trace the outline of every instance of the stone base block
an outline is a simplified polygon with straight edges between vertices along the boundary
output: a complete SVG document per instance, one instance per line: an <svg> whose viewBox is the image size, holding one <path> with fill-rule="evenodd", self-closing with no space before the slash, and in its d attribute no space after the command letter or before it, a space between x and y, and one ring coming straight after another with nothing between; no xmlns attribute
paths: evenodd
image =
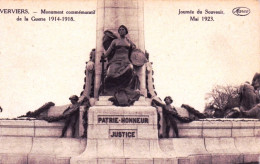
<svg viewBox="0 0 260 164"><path fill-rule="evenodd" d="M70 160L70 164L98 164L98 159L90 158L81 158L76 160L72 158Z"/></svg>
<svg viewBox="0 0 260 164"><path fill-rule="evenodd" d="M178 125L179 131L179 135L182 139L184 137L187 138L185 137L192 138L190 137L194 138L198 137L201 138L202 136L202 123L204 122L200 121L194 121L190 123L179 123Z"/></svg>
<svg viewBox="0 0 260 164"><path fill-rule="evenodd" d="M178 158L178 164L190 164L190 162L189 158L185 157L187 158L183 157L182 158Z"/></svg>
<svg viewBox="0 0 260 164"><path fill-rule="evenodd" d="M155 108L150 106L132 106L128 107L102 106L94 106L89 109L88 115L90 119L88 121L89 125L88 126L88 139L94 139L92 140L99 139L99 140L106 139L104 140L111 139L122 139L126 140L139 139L144 139L149 140L154 139L158 139L157 118L157 113Z"/></svg>
<svg viewBox="0 0 260 164"><path fill-rule="evenodd" d="M33 136L34 134L34 123L33 121L19 120L1 120L0 125L1 126L0 131L1 136L21 136L26 137Z"/></svg>
<svg viewBox="0 0 260 164"><path fill-rule="evenodd" d="M92 140L92 142L96 142L97 148L97 157L100 158L123 158L124 156L123 147L124 145L123 140L113 140L109 139L107 140Z"/></svg>
<svg viewBox="0 0 260 164"><path fill-rule="evenodd" d="M26 164L28 163L27 158L27 154L0 154L0 163L3 164Z"/></svg>
<svg viewBox="0 0 260 164"><path fill-rule="evenodd" d="M91 159L82 159L76 162L76 164L178 164L178 160L177 159L173 159L155 158L148 158L150 159L142 158L121 158L123 159L117 158L103 158L93 159L89 158ZM70 162L73 163L75 162Z"/></svg>
<svg viewBox="0 0 260 164"><path fill-rule="evenodd" d="M70 157L56 157L55 162L55 164L70 164Z"/></svg>
<svg viewBox="0 0 260 164"><path fill-rule="evenodd" d="M154 161L153 159L154 163L152 164L178 164L178 162L177 158L154 158Z"/></svg>
<svg viewBox="0 0 260 164"><path fill-rule="evenodd" d="M260 121L256 121L255 124L254 135L260 137Z"/></svg>
<svg viewBox="0 0 260 164"><path fill-rule="evenodd" d="M153 164L153 158L155 158L157 162L162 161L170 164L175 162L176 160L171 159L166 153L162 152L159 146L158 140L152 140L130 139L100 139L96 140L92 139L88 139L87 148L83 153L76 157L72 157L70 162L73 164L84 163L93 163L97 162L99 164L102 160L103 164L105 160L109 163L116 160L119 164L125 159L124 164L129 163L150 163L151 160Z"/></svg>
<svg viewBox="0 0 260 164"><path fill-rule="evenodd" d="M243 163L243 155L233 154L212 154L212 164L234 164Z"/></svg>
<svg viewBox="0 0 260 164"><path fill-rule="evenodd" d="M260 160L259 158L260 156L260 144L259 146L257 142L258 138L256 137L238 137L240 138L235 138L235 145L239 152L243 155L244 163L257 162Z"/></svg>
<svg viewBox="0 0 260 164"><path fill-rule="evenodd" d="M205 146L207 151L212 154L225 154L223 153L232 154L240 154L240 153L237 149L234 143L234 138L205 138Z"/></svg>
<svg viewBox="0 0 260 164"><path fill-rule="evenodd" d="M255 163L260 162L260 158L259 160L260 156L260 153L253 154L247 153L248 154L243 154L243 163Z"/></svg>
<svg viewBox="0 0 260 164"><path fill-rule="evenodd" d="M114 158L110 159L103 159L101 158L97 160L98 164L125 164L125 159L112 159Z"/></svg>
<svg viewBox="0 0 260 164"><path fill-rule="evenodd" d="M46 155L48 154L43 155L37 154L31 154L29 155L28 156L28 164L70 164L70 157L59 157L52 154Z"/></svg>
<svg viewBox="0 0 260 164"><path fill-rule="evenodd" d="M222 121L224 122L216 121L211 121L203 120L203 128L202 133L203 137L231 137L232 133L232 122L230 121Z"/></svg>
<svg viewBox="0 0 260 164"><path fill-rule="evenodd" d="M254 136L254 130L255 122L253 121L243 122L242 120L241 122L237 121L233 121L232 124L233 125L232 128L232 137L245 137Z"/></svg>
<svg viewBox="0 0 260 164"><path fill-rule="evenodd" d="M205 159L207 154L208 154L210 158L210 154L206 151L204 144L204 139L200 138L179 138L177 139L172 139L172 141L173 147L176 153L176 156L180 157L184 157L192 155L198 155L203 154Z"/></svg>
<svg viewBox="0 0 260 164"><path fill-rule="evenodd" d="M45 155L45 154L49 155L50 154L54 154L60 157L69 157L80 154L81 153L84 151L86 144L87 143L83 140L74 139L70 138L34 138L33 145L30 154L36 154Z"/></svg>
<svg viewBox="0 0 260 164"><path fill-rule="evenodd" d="M207 155L195 155L189 156L189 163L192 164L210 164L212 160L212 156L209 154L205 154Z"/></svg>
<svg viewBox="0 0 260 164"><path fill-rule="evenodd" d="M253 153L259 153L260 155L260 145L258 145L256 141L257 141L257 138L255 137L238 137L240 138L235 138L235 143L236 149L240 152L244 154Z"/></svg>
<svg viewBox="0 0 260 164"><path fill-rule="evenodd" d="M61 134L62 128L63 130L64 123L63 121L59 122L48 123L47 121L40 120L36 120L35 122L35 126L34 133L35 137L59 137ZM71 130L72 129L68 129L67 132L70 132Z"/></svg>
<svg viewBox="0 0 260 164"><path fill-rule="evenodd" d="M31 164L44 164L42 163L47 164L55 164L55 156L51 154L46 155L48 154L43 155L37 154L30 154L28 157L28 163Z"/></svg>
<svg viewBox="0 0 260 164"><path fill-rule="evenodd" d="M150 159L141 158L137 158L135 159L126 159L126 160L125 164L153 164L153 159L152 158Z"/></svg>
<svg viewBox="0 0 260 164"><path fill-rule="evenodd" d="M150 153L150 141L148 140L125 140L124 143L124 156L127 158L151 158Z"/></svg>

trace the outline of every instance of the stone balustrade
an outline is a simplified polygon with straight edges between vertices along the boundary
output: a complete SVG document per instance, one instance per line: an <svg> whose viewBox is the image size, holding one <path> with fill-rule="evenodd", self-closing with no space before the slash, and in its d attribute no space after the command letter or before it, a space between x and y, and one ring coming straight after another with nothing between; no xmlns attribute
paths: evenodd
<svg viewBox="0 0 260 164"><path fill-rule="evenodd" d="M126 143L119 143L115 144L120 148L122 146L128 147L125 151L120 153L123 158L126 155L140 157L140 155L148 157L142 160L147 163L198 163L236 163L255 162L259 160L260 152L260 121L252 119L204 119L206 120L195 121L188 123L178 125L181 138L174 138L145 141L141 139L132 139ZM64 122L50 123L40 120L0 120L0 163L47 163L70 163L70 158L77 156L84 152L87 143L86 139L76 138L59 138ZM125 159L116 159L111 156L108 158L101 158L103 162L119 161L120 163L124 163ZM100 141L98 144L104 147L103 156L107 154L106 142L117 142L118 140L108 139L103 145ZM116 149L108 148L117 153ZM142 154L149 150L151 151L146 154ZM102 152L98 156L102 157ZM138 144L143 146L136 147ZM68 135L71 134L69 129Z"/></svg>

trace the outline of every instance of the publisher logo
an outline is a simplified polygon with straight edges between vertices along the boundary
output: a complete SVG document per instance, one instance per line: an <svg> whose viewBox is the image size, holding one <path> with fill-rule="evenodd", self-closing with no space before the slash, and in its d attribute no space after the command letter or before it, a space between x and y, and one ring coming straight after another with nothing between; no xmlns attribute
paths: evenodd
<svg viewBox="0 0 260 164"><path fill-rule="evenodd" d="M249 14L250 13L250 9L246 7L237 7L233 9L232 12L234 15L239 16L245 16Z"/></svg>

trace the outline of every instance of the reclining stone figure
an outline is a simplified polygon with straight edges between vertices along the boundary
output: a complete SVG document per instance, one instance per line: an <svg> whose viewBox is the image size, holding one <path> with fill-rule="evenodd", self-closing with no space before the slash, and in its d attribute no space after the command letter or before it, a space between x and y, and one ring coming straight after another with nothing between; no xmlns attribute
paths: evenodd
<svg viewBox="0 0 260 164"><path fill-rule="evenodd" d="M242 117L251 118L255 118L260 119L260 73L256 73L253 78L251 86L250 84L245 84L241 86L241 92L240 97L241 95L240 101L240 105L239 109L242 115Z"/></svg>
<svg viewBox="0 0 260 164"><path fill-rule="evenodd" d="M240 96L239 102L239 106L230 110L230 112L224 117L229 118L255 118L260 119L260 93L259 95L260 87L260 74L258 73L256 73L253 78L252 83L246 82L239 87L239 98Z"/></svg>
<svg viewBox="0 0 260 164"><path fill-rule="evenodd" d="M49 102L47 103L46 103L42 106L36 110L34 111L30 111L26 113L26 115L19 116L18 118L25 117L40 119L43 119L47 113L50 108L55 105L53 102Z"/></svg>

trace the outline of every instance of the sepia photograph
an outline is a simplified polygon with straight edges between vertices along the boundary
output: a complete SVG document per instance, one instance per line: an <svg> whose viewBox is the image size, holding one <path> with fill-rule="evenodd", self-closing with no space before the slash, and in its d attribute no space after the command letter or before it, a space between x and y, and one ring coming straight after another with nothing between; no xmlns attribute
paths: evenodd
<svg viewBox="0 0 260 164"><path fill-rule="evenodd" d="M0 0L0 164L155 164L260 164L260 0L200 0L196 1L188 0L61 0L47 1L43 0Z"/></svg>

